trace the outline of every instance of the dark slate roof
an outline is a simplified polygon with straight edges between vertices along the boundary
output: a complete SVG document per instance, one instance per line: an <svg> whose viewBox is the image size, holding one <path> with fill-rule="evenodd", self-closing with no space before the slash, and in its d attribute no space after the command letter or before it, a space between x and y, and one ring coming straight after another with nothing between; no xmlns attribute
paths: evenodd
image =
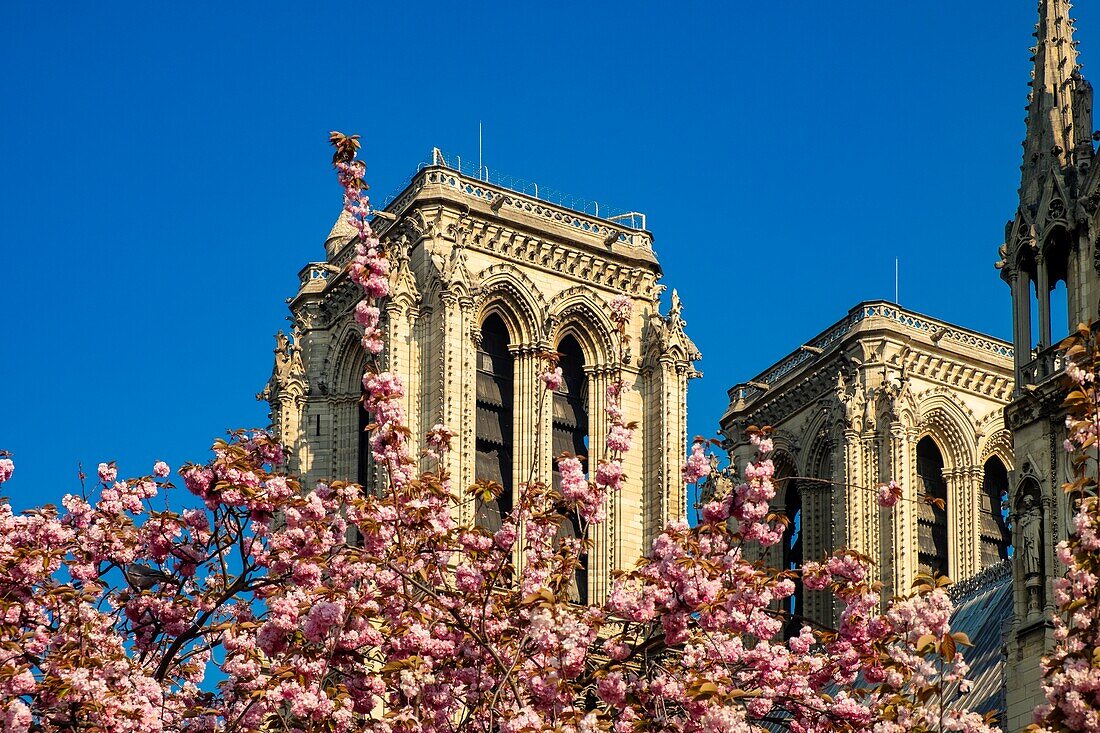
<svg viewBox="0 0 1100 733"><path fill-rule="evenodd" d="M971 668L968 677L972 685L969 693L959 696L951 705L980 713L995 712L999 720L1003 720L1005 711L1005 636L1011 624L1013 610L1011 560L1005 560L951 587L950 594L956 605L951 621L951 630L966 633L974 646L963 650L964 657Z"/></svg>

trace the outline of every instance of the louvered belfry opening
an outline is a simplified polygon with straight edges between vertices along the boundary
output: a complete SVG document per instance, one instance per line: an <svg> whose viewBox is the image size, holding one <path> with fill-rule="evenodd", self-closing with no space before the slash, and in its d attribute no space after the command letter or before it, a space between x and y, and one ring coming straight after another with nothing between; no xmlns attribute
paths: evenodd
<svg viewBox="0 0 1100 733"><path fill-rule="evenodd" d="M983 570L1008 558L1011 541L1011 536L1007 523L1007 508L1005 503L1008 489L1008 472L1003 462L994 455L984 463L980 513L981 561Z"/></svg>
<svg viewBox="0 0 1100 733"><path fill-rule="evenodd" d="M580 456L589 456L588 439L587 380L584 370L584 357L580 345L573 336L566 336L557 347L560 357L559 364L563 373L562 385L553 393L552 437L554 458L564 453ZM576 573L575 586L570 589L571 600L580 603L588 603L587 553L580 557L581 564ZM575 512L562 520L560 536L580 536L581 526ZM554 488L560 488L560 473L555 459L553 474ZM586 461L586 469L592 469Z"/></svg>
<svg viewBox="0 0 1100 733"><path fill-rule="evenodd" d="M496 500L484 501L479 497L475 499L475 524L491 532L498 531L513 505L512 457L513 433L513 358L509 350L509 336L506 326L499 316L493 314L486 319L481 328L481 340L477 352L476 391L476 434L475 438L476 460L475 471L477 480L497 482L503 489Z"/></svg>
<svg viewBox="0 0 1100 733"><path fill-rule="evenodd" d="M918 504L918 561L920 570L927 573L932 572L947 575L949 566L948 547L948 522L946 485L943 475L944 461L940 449L932 438L926 436L919 441L917 447L917 472L923 484L923 493L929 497L939 499L943 502L943 508L927 503L922 497Z"/></svg>

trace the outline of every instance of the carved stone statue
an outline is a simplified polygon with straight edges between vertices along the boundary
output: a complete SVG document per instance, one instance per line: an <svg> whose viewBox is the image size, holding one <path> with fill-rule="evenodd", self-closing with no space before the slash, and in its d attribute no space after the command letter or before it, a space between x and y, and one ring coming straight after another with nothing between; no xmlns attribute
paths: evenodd
<svg viewBox="0 0 1100 733"><path fill-rule="evenodd" d="M876 425L876 416L875 411L876 401L873 391L866 400L864 407L863 425L863 429L867 431L871 431L875 429Z"/></svg>
<svg viewBox="0 0 1100 733"><path fill-rule="evenodd" d="M866 402L866 397L862 383L858 379L854 381L853 389L849 400L847 413L852 427L857 430L862 430L863 426L864 410Z"/></svg>
<svg viewBox="0 0 1100 733"><path fill-rule="evenodd" d="M1031 493L1023 495L1018 513L1018 518L1020 543L1019 554L1020 571L1027 589L1028 615L1041 613L1043 584L1042 569L1043 532L1041 507Z"/></svg>
<svg viewBox="0 0 1100 733"><path fill-rule="evenodd" d="M682 316L683 305L676 289L673 289L671 296L671 303L669 313L667 319L670 329L683 331L686 324Z"/></svg>

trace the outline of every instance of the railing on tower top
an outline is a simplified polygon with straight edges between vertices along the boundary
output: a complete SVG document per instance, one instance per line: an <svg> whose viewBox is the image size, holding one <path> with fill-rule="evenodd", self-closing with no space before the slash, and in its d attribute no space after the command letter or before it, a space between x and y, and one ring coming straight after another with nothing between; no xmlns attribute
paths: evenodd
<svg viewBox="0 0 1100 733"><path fill-rule="evenodd" d="M1012 344L904 309L895 304L884 301L864 302L851 310L847 316L758 376L729 390L728 395L732 401L750 401L763 394L786 376L805 363L815 360L862 322L874 318L885 319L896 323L906 330L927 333L936 343L944 339L960 343L1011 361L1014 354Z"/></svg>
<svg viewBox="0 0 1100 733"><path fill-rule="evenodd" d="M446 154L434 147L430 156L419 164L416 173L403 182L398 192L385 199L383 207L388 206L396 197L425 167L443 167L467 177L559 207L614 223L620 227L637 231L647 231L646 215L642 212L618 209L594 200L583 199L530 181L493 170L479 162Z"/></svg>
<svg viewBox="0 0 1100 733"><path fill-rule="evenodd" d="M1036 385L1064 371L1066 366L1065 359L1065 350L1056 345L1039 350L1032 350L1032 360L1021 367L1020 381L1022 385Z"/></svg>

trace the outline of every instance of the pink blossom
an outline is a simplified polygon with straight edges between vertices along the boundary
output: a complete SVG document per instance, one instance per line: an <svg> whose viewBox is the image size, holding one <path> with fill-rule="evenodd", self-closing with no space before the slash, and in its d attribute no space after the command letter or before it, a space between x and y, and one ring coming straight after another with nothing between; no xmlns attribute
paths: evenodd
<svg viewBox="0 0 1100 733"><path fill-rule="evenodd" d="M427 433L427 443L429 448L434 454L438 456L450 450L454 433L443 425L438 423Z"/></svg>
<svg viewBox="0 0 1100 733"><path fill-rule="evenodd" d="M623 323L628 322L632 314L633 306L633 300L628 296L624 294L620 294L611 300L609 305L613 320L619 323Z"/></svg>
<svg viewBox="0 0 1100 733"><path fill-rule="evenodd" d="M827 588L830 580L830 575L827 569L822 563L814 562L807 562L803 564L802 572L803 584L809 590L821 591Z"/></svg>
<svg viewBox="0 0 1100 733"><path fill-rule="evenodd" d="M163 461L157 461L154 465L153 470L153 474L157 477L163 478L168 476L171 470L168 464Z"/></svg>
<svg viewBox="0 0 1100 733"><path fill-rule="evenodd" d="M107 463L100 463L98 466L98 475L101 481L106 484L114 482L117 477L117 468L114 461Z"/></svg>
<svg viewBox="0 0 1100 733"><path fill-rule="evenodd" d="M365 301L362 301L356 305L355 314L355 318L356 322L365 327L372 328L378 325L380 318L380 309L371 305Z"/></svg>
<svg viewBox="0 0 1100 733"><path fill-rule="evenodd" d="M613 425L610 430L607 439L607 446L610 451L624 453L629 451L631 447L632 435L632 430L621 425Z"/></svg>
<svg viewBox="0 0 1100 733"><path fill-rule="evenodd" d="M891 508L896 505L901 498L903 493L901 487L892 479L889 483L881 485L877 490L876 495L876 499L879 506L885 508Z"/></svg>
<svg viewBox="0 0 1100 733"><path fill-rule="evenodd" d="M755 432L749 435L750 442L755 446L761 455L766 455L774 450L774 445L773 441L762 433Z"/></svg>
<svg viewBox="0 0 1100 733"><path fill-rule="evenodd" d="M561 478L562 492L567 499L573 498L579 493L587 490L587 481L584 475L582 462L578 457L570 456L558 459L558 466Z"/></svg>
<svg viewBox="0 0 1100 733"><path fill-rule="evenodd" d="M344 613L344 607L342 603L326 601L321 601L314 605L307 615L303 627L303 635L311 641L319 641L325 637L335 625L339 623Z"/></svg>
<svg viewBox="0 0 1100 733"><path fill-rule="evenodd" d="M563 381L563 373L561 367L556 367L552 370L548 369L540 374L540 378L546 386L547 390L552 391L559 389Z"/></svg>
<svg viewBox="0 0 1100 733"><path fill-rule="evenodd" d="M0 459L0 485L10 479L14 471L14 463L12 459L5 457Z"/></svg>
<svg viewBox="0 0 1100 733"><path fill-rule="evenodd" d="M709 475L710 471L710 465L704 452L705 443L701 441L697 441L693 444L692 451L682 469L682 477L685 484L693 484Z"/></svg>
<svg viewBox="0 0 1100 733"><path fill-rule="evenodd" d="M623 475L623 469L621 461L617 460L611 461L602 461L598 464L595 478L596 484L610 491L618 491L621 487Z"/></svg>

